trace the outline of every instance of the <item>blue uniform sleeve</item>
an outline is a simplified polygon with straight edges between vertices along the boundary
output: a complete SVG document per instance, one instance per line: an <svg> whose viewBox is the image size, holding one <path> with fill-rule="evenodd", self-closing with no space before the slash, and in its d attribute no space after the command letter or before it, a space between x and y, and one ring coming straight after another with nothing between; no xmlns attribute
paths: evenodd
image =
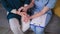
<svg viewBox="0 0 60 34"><path fill-rule="evenodd" d="M10 4L5 0L1 0L1 3L5 9L9 12L13 9L12 8Z"/></svg>
<svg viewBox="0 0 60 34"><path fill-rule="evenodd" d="M56 1L57 0L49 0L47 5L46 6L51 9L54 8Z"/></svg>

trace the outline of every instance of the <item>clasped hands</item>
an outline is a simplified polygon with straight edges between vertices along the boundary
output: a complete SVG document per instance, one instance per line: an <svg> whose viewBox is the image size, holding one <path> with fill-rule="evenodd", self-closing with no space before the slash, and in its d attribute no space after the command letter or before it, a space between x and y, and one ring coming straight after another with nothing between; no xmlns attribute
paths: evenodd
<svg viewBox="0 0 60 34"><path fill-rule="evenodd" d="M27 13L28 8L26 7L22 7L17 10L19 11L16 11L16 15L17 14L21 16L22 16L24 22L27 23L30 19L29 20L29 15Z"/></svg>

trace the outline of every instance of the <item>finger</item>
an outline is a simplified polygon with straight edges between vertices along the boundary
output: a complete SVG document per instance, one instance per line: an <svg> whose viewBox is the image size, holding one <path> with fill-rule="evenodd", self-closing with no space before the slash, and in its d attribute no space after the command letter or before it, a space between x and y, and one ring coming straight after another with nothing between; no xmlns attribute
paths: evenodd
<svg viewBox="0 0 60 34"><path fill-rule="evenodd" d="M24 9L22 11L26 12L26 8L22 8Z"/></svg>
<svg viewBox="0 0 60 34"><path fill-rule="evenodd" d="M22 7L17 10L20 11L24 8Z"/></svg>

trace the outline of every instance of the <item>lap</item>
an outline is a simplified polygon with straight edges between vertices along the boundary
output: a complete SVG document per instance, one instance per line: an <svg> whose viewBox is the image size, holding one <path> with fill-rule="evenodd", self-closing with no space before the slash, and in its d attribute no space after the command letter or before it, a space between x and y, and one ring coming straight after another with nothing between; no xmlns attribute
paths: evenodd
<svg viewBox="0 0 60 34"><path fill-rule="evenodd" d="M51 18L52 15L46 14L43 15L33 19L32 20L30 24L32 24L36 26L40 26L45 27L48 23Z"/></svg>
<svg viewBox="0 0 60 34"><path fill-rule="evenodd" d="M21 23L21 16L17 15L18 14L9 13L7 16L8 21L10 19L16 18L19 22L20 25Z"/></svg>

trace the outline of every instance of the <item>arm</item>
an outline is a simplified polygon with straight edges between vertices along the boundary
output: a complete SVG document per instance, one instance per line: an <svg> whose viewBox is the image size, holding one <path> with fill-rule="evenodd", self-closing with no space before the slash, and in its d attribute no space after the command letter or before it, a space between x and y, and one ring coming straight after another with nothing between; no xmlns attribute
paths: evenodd
<svg viewBox="0 0 60 34"><path fill-rule="evenodd" d="M28 9L33 7L34 5L34 0L31 0L30 4L28 4L30 5L26 4L23 6L27 6Z"/></svg>
<svg viewBox="0 0 60 34"><path fill-rule="evenodd" d="M40 16L47 12L49 9L48 7L44 7L42 11L38 13L31 16L30 19L32 19Z"/></svg>
<svg viewBox="0 0 60 34"><path fill-rule="evenodd" d="M32 0L30 4L29 5L27 4L24 5L23 11L28 12L26 11L34 6L34 0Z"/></svg>
<svg viewBox="0 0 60 34"><path fill-rule="evenodd" d="M31 16L30 19L32 19L40 16L44 14L49 10L53 8L54 8L56 1L57 0L51 1L53 0L49 0L48 4L42 9L44 10L40 10L42 11L38 13Z"/></svg>

